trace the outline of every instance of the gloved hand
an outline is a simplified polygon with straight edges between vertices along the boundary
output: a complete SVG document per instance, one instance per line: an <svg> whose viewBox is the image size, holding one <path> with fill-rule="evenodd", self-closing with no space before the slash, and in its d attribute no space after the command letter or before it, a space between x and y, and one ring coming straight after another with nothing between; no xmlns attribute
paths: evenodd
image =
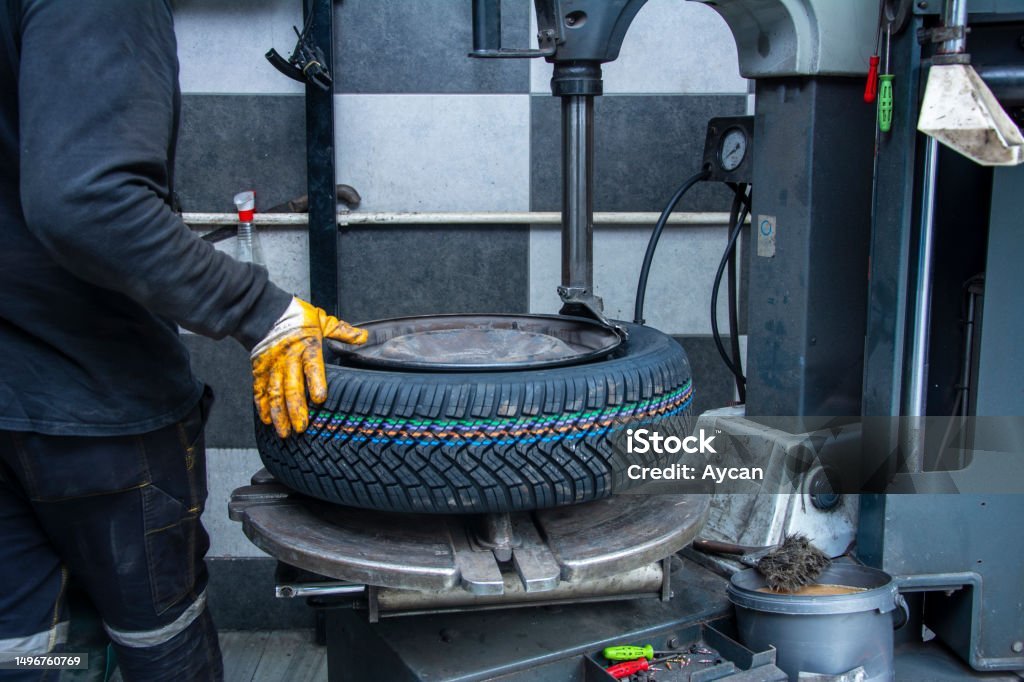
<svg viewBox="0 0 1024 682"><path fill-rule="evenodd" d="M252 351L251 357L254 380L254 400L261 420L268 425L273 424L278 435L285 439L291 432L302 433L308 425L307 389L313 403L321 403L326 399L327 389L322 348L323 338L329 338L353 344L364 344L368 337L367 330L356 328L297 298L293 298L292 302L267 335Z"/></svg>

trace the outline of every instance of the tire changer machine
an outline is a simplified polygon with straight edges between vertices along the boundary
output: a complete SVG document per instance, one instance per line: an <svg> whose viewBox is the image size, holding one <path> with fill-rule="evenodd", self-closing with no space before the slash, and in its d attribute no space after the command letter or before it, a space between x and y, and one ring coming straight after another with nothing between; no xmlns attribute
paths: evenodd
<svg viewBox="0 0 1024 682"><path fill-rule="evenodd" d="M303 597L324 612L330 680L604 680L602 646L654 642L657 648L697 645L713 648L720 662L677 679L785 680L770 651L751 652L735 642L725 576L743 566L686 549L696 535L747 545L776 545L787 532L805 532L831 557L853 548L858 559L899 577L909 602L910 625L896 637L919 645L922 623L965 664L978 671L1024 670L1024 545L993 531L995 519L1024 519L1024 495L942 494L951 477L924 456L922 421L927 414L1024 414L1022 370L1006 343L1022 337L1016 269L1024 250L1015 197L1024 191L1024 173L982 166L961 156L971 136L917 134L926 66L970 63L965 47L969 19L964 0L880 1L790 0L691 0L705 3L725 18L737 42L741 75L755 82L755 117L740 126L748 137L745 157L722 168L721 136L710 135L706 158L716 179L753 184L752 232L744 247L748 278L748 370L746 406L707 412L697 424L749 442L748 461L778 470L800 461L790 494L622 496L584 505L478 519L432 516L404 517L342 507L330 519L314 513L263 470L233 494L230 513L252 541L280 561L278 597ZM544 58L553 65L552 94L562 99L562 296L565 312L603 317L601 302L593 293L593 103L602 92L601 64L614 60L631 22L647 0L536 0L538 48L503 49L499 0L473 0L474 58ZM334 198L332 94L311 82L307 87L311 271L314 302L336 309L337 233ZM1024 0L973 0L970 19L974 64L1002 106L1021 119L1024 103ZM880 458L907 490L937 494L851 494L802 452L823 450L815 435L836 416L912 419L856 440L855 450L894 453ZM876 133L874 106L860 105L868 59L884 43L896 84L890 131ZM944 297L977 271L986 271L985 296L972 296L966 353L935 341L962 322L943 308ZM332 63L332 1L306 0L306 32L321 65ZM1024 155L1011 136L994 142L1001 162ZM995 465L976 460L967 468L993 475ZM1024 481L1021 466L995 476Z"/></svg>

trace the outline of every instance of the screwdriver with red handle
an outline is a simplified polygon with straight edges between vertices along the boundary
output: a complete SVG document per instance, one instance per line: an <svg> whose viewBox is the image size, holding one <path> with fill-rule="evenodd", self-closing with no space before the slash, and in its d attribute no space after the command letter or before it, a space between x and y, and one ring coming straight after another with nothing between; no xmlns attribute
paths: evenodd
<svg viewBox="0 0 1024 682"><path fill-rule="evenodd" d="M879 69L880 57L876 55L869 56L869 70L868 77L864 93L864 101L867 103L873 103L876 99L878 91L879 75L878 71Z"/></svg>
<svg viewBox="0 0 1024 682"><path fill-rule="evenodd" d="M878 92L879 83L880 45L881 41L882 25L885 15L884 0L880 0L878 28L876 34L876 41L873 54L869 58L869 68L867 81L864 93L864 100L867 104L875 102Z"/></svg>
<svg viewBox="0 0 1024 682"><path fill-rule="evenodd" d="M652 670L649 661L645 658L641 658L636 660L621 662L611 666L605 669L607 673L615 679L623 679L642 671Z"/></svg>

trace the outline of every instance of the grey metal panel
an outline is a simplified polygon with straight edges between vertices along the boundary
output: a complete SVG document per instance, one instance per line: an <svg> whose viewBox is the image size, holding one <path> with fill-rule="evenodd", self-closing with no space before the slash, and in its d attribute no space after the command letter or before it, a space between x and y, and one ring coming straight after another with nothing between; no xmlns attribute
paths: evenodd
<svg viewBox="0 0 1024 682"><path fill-rule="evenodd" d="M927 680L931 682L962 682L966 680L984 680L988 682L1020 682L1020 677L1013 673L1000 674L996 673L978 673L970 669L938 642L933 641L928 643L918 642L897 647L895 654L895 671L897 680Z"/></svg>
<svg viewBox="0 0 1024 682"><path fill-rule="evenodd" d="M1024 611L1021 607L1021 591L1024 584L1024 546L1007 536L1007 523L1024 517L1024 495L945 495L888 495L885 501L885 532L881 568L893 576L953 573L977 574L981 586L968 586L948 594L942 591L930 592L926 597L925 624L976 670L1012 670L1024 668L1024 653L1013 651L1015 642L1024 642Z"/></svg>
<svg viewBox="0 0 1024 682"><path fill-rule="evenodd" d="M1021 264L1024 260L1024 222L1021 211L1021 198L1024 194L1024 166L995 170L989 234L978 384L977 409L978 416L1024 414L1024 364L1020 359L1020 339L1024 338L1024 318L1021 314Z"/></svg>
<svg viewBox="0 0 1024 682"><path fill-rule="evenodd" d="M1024 0L971 0L969 6L970 12L980 14L1003 14L1024 12ZM943 7L943 0L918 0L914 5L914 12L918 14L941 14Z"/></svg>
<svg viewBox="0 0 1024 682"><path fill-rule="evenodd" d="M758 80L756 98L753 214L755 243L761 222L774 217L774 255L759 255L759 248L751 248L750 263L747 416L855 415L860 413L866 309L874 111L862 103L863 80L842 78L781 78Z"/></svg>
<svg viewBox="0 0 1024 682"><path fill-rule="evenodd" d="M747 78L759 78L804 75L865 75L866 71L866 55L871 54L877 23L877 4L869 0L750 0L698 0L716 10L727 22L737 42L741 75Z"/></svg>

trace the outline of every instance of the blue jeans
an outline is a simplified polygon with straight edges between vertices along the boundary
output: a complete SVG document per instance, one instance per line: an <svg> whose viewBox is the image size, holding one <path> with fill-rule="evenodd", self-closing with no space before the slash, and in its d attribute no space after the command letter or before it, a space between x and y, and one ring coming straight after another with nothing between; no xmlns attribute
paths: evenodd
<svg viewBox="0 0 1024 682"><path fill-rule="evenodd" d="M204 600L208 574L203 559L210 542L200 520L207 496L203 427L213 395L208 390L200 403L183 421L143 435L114 437L58 437L25 432L0 432L0 654L71 651L65 641L69 627L68 584L72 579L95 606L114 649L124 679L157 682L164 680L222 680L223 674L216 633ZM0 680L58 679L58 672L0 671Z"/></svg>

